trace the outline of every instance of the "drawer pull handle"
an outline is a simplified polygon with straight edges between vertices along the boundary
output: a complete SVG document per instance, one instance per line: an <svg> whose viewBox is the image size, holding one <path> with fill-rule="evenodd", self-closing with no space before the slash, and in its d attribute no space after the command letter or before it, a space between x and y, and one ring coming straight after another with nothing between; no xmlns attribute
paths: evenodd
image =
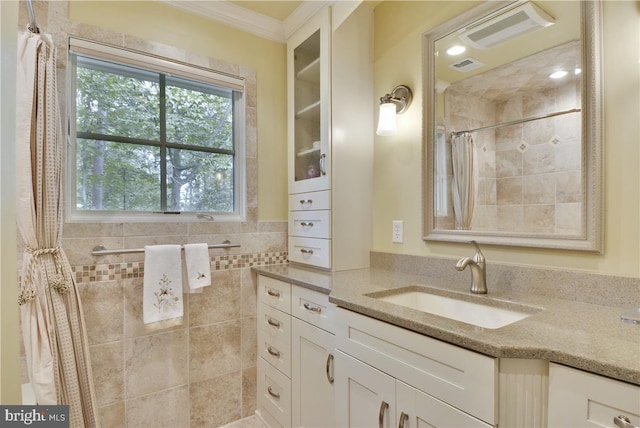
<svg viewBox="0 0 640 428"><path fill-rule="evenodd" d="M404 428L405 424L408 420L409 419L409 415L403 412L401 412L398 428Z"/></svg>
<svg viewBox="0 0 640 428"><path fill-rule="evenodd" d="M639 428L632 424L629 418L623 415L619 415L613 419L615 425L621 428Z"/></svg>
<svg viewBox="0 0 640 428"><path fill-rule="evenodd" d="M389 404L384 401L382 401L380 406L378 422L379 422L379 428L383 428L384 422L384 417L385 411L389 408Z"/></svg>
<svg viewBox="0 0 640 428"><path fill-rule="evenodd" d="M280 400L280 394L278 393L273 392L273 391L271 387L272 386L268 386L267 391L269 394L270 395L276 399Z"/></svg>
<svg viewBox="0 0 640 428"><path fill-rule="evenodd" d="M309 204L309 205L313 203L313 200L311 199L302 199L298 201L301 205L305 205Z"/></svg>
<svg viewBox="0 0 640 428"><path fill-rule="evenodd" d="M327 378L329 383L332 384L334 383L333 368L334 361L334 357L332 354L328 354L326 365L326 372Z"/></svg>
<svg viewBox="0 0 640 428"><path fill-rule="evenodd" d="M302 227L313 227L314 225L314 223L312 222L302 222L300 223Z"/></svg>
<svg viewBox="0 0 640 428"><path fill-rule="evenodd" d="M279 298L280 296L280 292L272 290L273 289L268 289L267 292L268 295L270 296Z"/></svg>
<svg viewBox="0 0 640 428"><path fill-rule="evenodd" d="M279 321L275 320L270 317L267 319L267 323L272 326L276 328L279 328L281 324L280 323Z"/></svg>
<svg viewBox="0 0 640 428"><path fill-rule="evenodd" d="M306 310L317 313L321 313L322 309L321 307L313 306L308 303L305 302L303 305Z"/></svg>
<svg viewBox="0 0 640 428"><path fill-rule="evenodd" d="M300 253L306 254L313 255L313 250L309 249L302 248L300 251L302 252Z"/></svg>
<svg viewBox="0 0 640 428"><path fill-rule="evenodd" d="M279 351L275 350L270 346L267 347L267 352L271 355L277 358L279 358L281 354Z"/></svg>

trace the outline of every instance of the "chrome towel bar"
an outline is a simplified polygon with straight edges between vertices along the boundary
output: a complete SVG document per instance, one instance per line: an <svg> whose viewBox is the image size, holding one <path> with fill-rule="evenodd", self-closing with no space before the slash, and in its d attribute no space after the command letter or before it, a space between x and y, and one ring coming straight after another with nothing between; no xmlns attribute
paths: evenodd
<svg viewBox="0 0 640 428"><path fill-rule="evenodd" d="M101 245L98 245L92 249L91 256L99 256L120 254L124 254L139 253L144 252L144 248L130 249L114 249L110 250ZM242 245L232 243L226 240L221 243L217 244L209 244L208 247L209 249L216 248L228 248L239 247Z"/></svg>

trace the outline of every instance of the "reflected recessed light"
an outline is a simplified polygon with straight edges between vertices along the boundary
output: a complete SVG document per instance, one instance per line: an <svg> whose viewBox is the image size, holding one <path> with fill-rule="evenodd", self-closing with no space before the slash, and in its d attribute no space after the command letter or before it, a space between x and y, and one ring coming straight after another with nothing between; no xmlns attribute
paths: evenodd
<svg viewBox="0 0 640 428"><path fill-rule="evenodd" d="M557 71L549 75L549 77L553 79L557 79L565 77L568 73L567 71L561 70L559 71Z"/></svg>
<svg viewBox="0 0 640 428"><path fill-rule="evenodd" d="M576 75L582 74L580 73L582 72L581 68L575 68L574 73Z"/></svg>
<svg viewBox="0 0 640 428"><path fill-rule="evenodd" d="M466 47L459 45L457 45L450 48L446 51L447 54L452 56L461 54L462 53L466 51Z"/></svg>

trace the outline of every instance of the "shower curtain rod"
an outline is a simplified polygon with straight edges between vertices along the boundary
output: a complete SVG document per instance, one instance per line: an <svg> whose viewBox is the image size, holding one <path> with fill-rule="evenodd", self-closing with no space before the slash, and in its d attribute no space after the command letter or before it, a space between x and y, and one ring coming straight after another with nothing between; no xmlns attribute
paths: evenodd
<svg viewBox="0 0 640 428"><path fill-rule="evenodd" d="M32 2L32 0L27 0L27 4L30 17L30 21L27 27L28 30L33 33L39 33L39 30L37 24L34 10Z"/></svg>
<svg viewBox="0 0 640 428"><path fill-rule="evenodd" d="M499 124L482 127L464 131L455 131L450 133L451 138L452 137L466 133L468 133L504 127L532 121L537 120L548 118L561 115L578 112L581 112L581 109L571 109L552 113L543 114L526 118L506 122Z"/></svg>

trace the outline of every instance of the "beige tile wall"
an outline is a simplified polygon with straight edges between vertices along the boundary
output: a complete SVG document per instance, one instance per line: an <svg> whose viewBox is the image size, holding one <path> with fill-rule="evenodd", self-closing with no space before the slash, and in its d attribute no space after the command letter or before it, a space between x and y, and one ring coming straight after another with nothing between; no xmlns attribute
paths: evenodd
<svg viewBox="0 0 640 428"><path fill-rule="evenodd" d="M124 227L80 224L67 224L62 248L69 248L70 260L77 279L87 328L94 382L102 427L146 427L216 427L254 414L256 407L256 283L251 266L286 263L286 222L260 222L254 232L223 235L240 244L240 248L226 250L210 249L211 268L213 285L205 288L203 293L184 295L185 313L183 317L145 325L142 321L143 254L127 255L132 261L116 261L126 256L91 256L89 252L80 255L79 248L91 248L109 238L124 237ZM209 235L200 224L199 234L190 235L188 226L182 238L189 242L219 242L221 235ZM148 235L151 240L169 241L173 235ZM156 230L173 231L175 226L159 223ZM92 264L76 264L73 258L84 261L89 256ZM244 246L260 253L245 253Z"/></svg>
<svg viewBox="0 0 640 428"><path fill-rule="evenodd" d="M581 126L578 112L566 115L474 133L476 196L472 230L491 230L540 234L555 234L578 235L582 233L583 190L581 186ZM580 106L580 92L574 81L565 85L536 94L515 95L504 101L493 103L472 95L461 94L453 87L447 89L446 94L448 128L455 130L469 129L501 123Z"/></svg>
<svg viewBox="0 0 640 428"><path fill-rule="evenodd" d="M81 297L89 341L93 375L102 428L123 428L166 427L175 428L216 427L253 414L256 408L256 285L250 266L286 263L287 222L258 222L256 103L256 73L248 68L201 56L169 46L68 21L68 2L34 2L39 23L44 24L58 47L59 89L63 118L65 113L66 44L68 34L153 53L240 75L246 79L246 137L247 220L240 223L200 222L136 223L68 223L64 225L63 247L75 273ZM239 248L210 250L213 285L200 294L186 295L184 317L146 325L142 321L142 291L144 268L144 253L93 257L90 252L97 244L109 249L139 248L153 244L219 243L225 239L240 244ZM26 7L21 3L20 23L28 22ZM23 381L28 382L23 348Z"/></svg>

